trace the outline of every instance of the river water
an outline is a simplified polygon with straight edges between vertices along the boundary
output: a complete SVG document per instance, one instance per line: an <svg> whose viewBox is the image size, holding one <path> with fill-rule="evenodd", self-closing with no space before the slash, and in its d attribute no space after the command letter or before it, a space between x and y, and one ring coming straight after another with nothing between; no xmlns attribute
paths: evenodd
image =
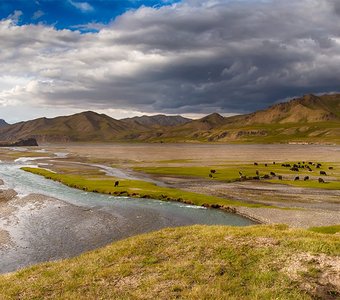
<svg viewBox="0 0 340 300"><path fill-rule="evenodd" d="M28 195L37 194L49 197L47 201L33 202L25 201L12 204L12 212L10 216L0 213L0 229L7 231L12 242L4 247L0 247L0 273L10 272L35 263L75 256L83 252L103 246L113 241L167 227L171 227L196 224L245 226L254 224L254 222L240 216L213 209L209 209L180 203L143 199L136 199L125 197L117 197L85 192L65 186L59 183L20 170L21 166L35 163L27 161L19 160L14 163L0 163L0 178L5 181L4 189L15 189L21 199ZM45 197L34 196L39 199L45 199Z"/></svg>

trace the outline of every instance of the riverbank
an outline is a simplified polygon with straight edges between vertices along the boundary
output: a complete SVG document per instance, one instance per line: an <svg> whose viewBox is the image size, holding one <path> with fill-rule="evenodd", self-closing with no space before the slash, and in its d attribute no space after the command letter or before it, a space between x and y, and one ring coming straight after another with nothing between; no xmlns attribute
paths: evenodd
<svg viewBox="0 0 340 300"><path fill-rule="evenodd" d="M41 262L76 256L81 253L104 246L110 243L127 237L168 227L184 226L195 224L218 224L244 226L255 224L246 218L220 211L202 208L176 202L169 202L145 199L135 199L124 197L116 197L72 189L55 182L31 174L20 170L17 164L10 163L1 163L0 173L7 178L5 187L14 186L18 188L19 195L13 190L2 190L3 199L0 203L0 273L9 272L27 266Z"/></svg>
<svg viewBox="0 0 340 300"><path fill-rule="evenodd" d="M340 192L338 188L340 181L340 163L339 158L340 146L307 145L199 145L169 144L165 145L143 144L80 144L50 145L37 151L43 152L46 157L30 163L39 169L33 171L49 178L53 178L71 187L117 196L179 201L188 204L219 208L245 216L263 223L275 224L284 223L290 226L307 228L313 226L322 226L340 224ZM286 162L293 164L306 164L312 167L312 172L305 168L296 173L281 165ZM257 170L262 180L239 180L239 172L247 177L255 175ZM318 183L320 170L327 172L327 176L322 176L327 183ZM281 175L284 179L274 183L276 176L271 176L270 172ZM211 178L207 177L212 169L216 171ZM315 162L322 163L322 168L316 168ZM114 181L119 181L118 187L114 187ZM262 179L267 174L272 179ZM298 181L294 180L297 175L301 177ZM307 161L312 161L314 165L310 165ZM57 153L64 153L61 158ZM303 180L308 175L309 180Z"/></svg>
<svg viewBox="0 0 340 300"><path fill-rule="evenodd" d="M293 227L308 228L314 226L326 226L340 224L339 207L340 191L326 190L328 191L310 189L306 191L305 189L292 188L288 191L288 195L281 195L282 198L290 196L295 189L296 193L295 198L299 193L305 200L310 196L316 195L317 202L303 201L283 201L278 200L281 192L286 194L287 190L283 185L265 184L261 187L260 201L257 201L257 196L249 197L253 194L259 192L259 187L258 183L251 188L252 183L233 183L213 182L202 180L198 180L193 183L193 180L178 180L171 178L156 177L155 179L159 181L164 180L169 188L160 187L150 183L132 180L122 180L117 178L97 176L82 176L70 174L61 174L38 168L31 168L25 167L24 170L62 183L68 186L88 191L119 196L124 196L140 198L150 198L169 201L177 201L189 204L220 209L229 212L235 213L260 223L269 224L286 224ZM328 195L332 198L339 199L334 202L320 201ZM241 188L243 197L235 198L235 192L238 194ZM273 187L276 187L276 197L269 197L273 192ZM120 183L118 187L114 187L114 183L119 179ZM269 194L267 202L265 194Z"/></svg>

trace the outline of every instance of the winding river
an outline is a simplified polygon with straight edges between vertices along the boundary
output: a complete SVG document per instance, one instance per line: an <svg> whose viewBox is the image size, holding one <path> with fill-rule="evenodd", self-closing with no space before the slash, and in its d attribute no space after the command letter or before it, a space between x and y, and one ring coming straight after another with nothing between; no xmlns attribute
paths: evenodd
<svg viewBox="0 0 340 300"><path fill-rule="evenodd" d="M255 223L240 216L213 209L209 209L175 202L168 202L153 200L111 196L85 192L65 186L59 183L20 170L21 166L31 163L20 160L14 163L0 163L0 177L5 183L2 189L13 189L17 192L20 199L11 204L12 213L5 215L0 210L0 228L8 233L11 241L4 247L0 247L0 273L10 272L32 264L74 256L86 251L103 246L115 240L167 227L171 227L196 224L213 224L243 226L251 225ZM34 200L22 201L30 197ZM27 195L37 194L35 197ZM37 196L43 195L48 197Z"/></svg>

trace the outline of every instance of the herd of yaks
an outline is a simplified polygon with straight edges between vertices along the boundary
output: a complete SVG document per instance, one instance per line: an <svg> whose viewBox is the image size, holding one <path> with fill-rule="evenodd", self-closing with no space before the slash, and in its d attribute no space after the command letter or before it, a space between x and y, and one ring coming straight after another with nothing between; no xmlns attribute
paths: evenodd
<svg viewBox="0 0 340 300"><path fill-rule="evenodd" d="M311 167L313 165L316 169L320 169L322 165L321 163L305 162L303 160L302 164L301 162L295 163L292 165L288 163L282 163L281 166L283 167L290 168L291 172L292 171L298 172L301 169L305 169L311 172L313 171ZM266 174L261 177L258 170L256 170L256 176L248 177L244 176L242 172L240 170L239 172L240 180L244 180L249 179L258 180L261 178L266 179L270 179L272 175L272 177L276 177L280 180L284 179L283 178L282 175L278 175L277 176L275 172L270 172L270 175ZM208 177L213 178L213 174L215 174L217 170L211 169ZM326 172L322 170L319 171L320 175L328 176ZM324 179L320 177L318 180L319 183L325 183ZM302 180L307 181L310 179L309 176L304 176ZM300 176L296 176L293 181L297 181L300 180ZM331 166L327 169L332 170L335 168ZM256 166L260 165L256 162L254 162L254 165ZM263 165L268 168L268 166L267 162ZM273 161L273 165L277 164Z"/></svg>

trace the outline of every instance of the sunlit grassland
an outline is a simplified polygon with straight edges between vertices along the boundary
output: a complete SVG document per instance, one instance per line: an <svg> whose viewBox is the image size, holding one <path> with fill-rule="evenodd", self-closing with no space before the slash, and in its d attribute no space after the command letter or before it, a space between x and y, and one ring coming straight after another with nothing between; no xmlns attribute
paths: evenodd
<svg viewBox="0 0 340 300"><path fill-rule="evenodd" d="M316 227L312 227L308 229L311 231L320 233L329 234L335 234L339 232L340 232L340 223L339 225L326 226Z"/></svg>
<svg viewBox="0 0 340 300"><path fill-rule="evenodd" d="M4 154L12 159L15 159L23 157L44 157L48 158L52 156L51 155L47 153L42 152L20 151L14 151L12 152Z"/></svg>
<svg viewBox="0 0 340 300"><path fill-rule="evenodd" d="M250 164L230 164L222 166L220 165L208 167L186 166L184 162L182 167L176 166L139 167L135 167L134 170L152 175L163 176L195 177L213 180L218 180L226 182L231 182L248 180L252 180L256 175L257 170L261 179L263 181L263 176L268 175L271 177L265 180L267 182L291 185L294 186L310 188L340 189L340 163L322 162L320 168L310 165L313 171L309 171L305 168L300 168L298 172L294 171L291 171L289 167L283 167L282 164L289 164L292 166L299 162L288 162L269 162L266 167L264 163L258 163L258 165ZM318 177L322 177L326 183L318 183ZM327 175L320 175L320 171L325 171ZM306 176L311 177L305 181L303 180ZM282 180L277 179L280 174L282 176ZM298 176L300 180L293 180ZM330 171L329 167L334 167ZM275 176L271 174L271 172L275 173ZM210 171L212 170L216 171L213 173ZM308 165L308 162L304 162Z"/></svg>
<svg viewBox="0 0 340 300"><path fill-rule="evenodd" d="M14 273L0 276L0 294L3 299L233 299L314 299L332 295L336 298L339 293L333 284L320 284L319 279L332 270L332 264L319 265L319 256L331 262L339 255L340 243L339 236L316 233L304 230L290 229L284 225L268 226L261 225L239 228L223 226L194 226L164 229L160 231L132 237L70 259L40 264Z"/></svg>
<svg viewBox="0 0 340 300"><path fill-rule="evenodd" d="M71 187L87 191L120 196L125 196L139 198L146 198L163 200L168 201L177 201L201 206L204 205L210 206L217 205L228 207L229 206L266 207L271 207L266 205L246 203L237 201L185 191L173 188L160 187L148 182L135 180L118 179L111 177L106 177L95 175L84 175L66 174L54 173L44 169L40 168L23 167L22 170L35 174L40 175L48 179L54 180ZM119 180L119 187L114 187L115 180Z"/></svg>

